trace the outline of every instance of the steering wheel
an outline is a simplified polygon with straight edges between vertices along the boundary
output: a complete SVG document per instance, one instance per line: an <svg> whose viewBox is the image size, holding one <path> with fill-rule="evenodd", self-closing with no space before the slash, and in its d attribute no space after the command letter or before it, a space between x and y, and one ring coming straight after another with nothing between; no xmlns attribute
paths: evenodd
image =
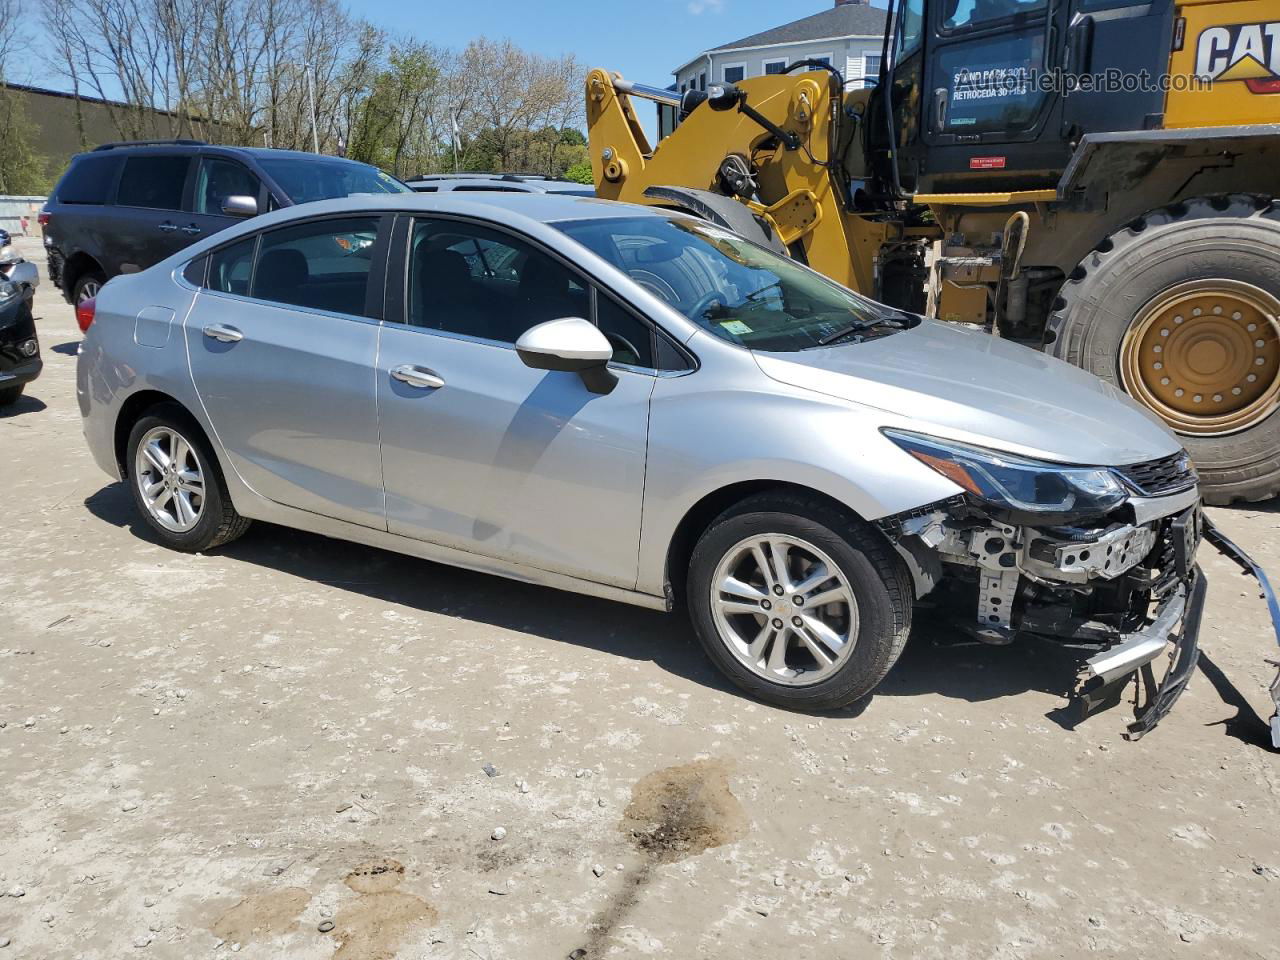
<svg viewBox="0 0 1280 960"><path fill-rule="evenodd" d="M686 315L696 322L701 321L706 311L714 304L726 304L728 299L720 290L714 290L704 295Z"/></svg>
<svg viewBox="0 0 1280 960"><path fill-rule="evenodd" d="M606 338L614 348L613 360L617 362L638 365L641 361L641 355L638 349L625 337L619 334L611 332L605 332Z"/></svg>

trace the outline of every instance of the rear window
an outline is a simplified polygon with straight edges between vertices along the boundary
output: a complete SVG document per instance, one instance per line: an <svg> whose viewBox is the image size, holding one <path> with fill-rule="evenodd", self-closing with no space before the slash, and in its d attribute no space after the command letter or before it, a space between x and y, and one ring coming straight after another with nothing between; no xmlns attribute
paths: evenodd
<svg viewBox="0 0 1280 960"><path fill-rule="evenodd" d="M102 204L106 202L120 162L120 157L87 155L76 158L56 188L55 195L58 202L66 204Z"/></svg>
<svg viewBox="0 0 1280 960"><path fill-rule="evenodd" d="M156 209L181 210L183 190L190 161L190 156L132 156L127 158L121 178L116 201L117 205Z"/></svg>

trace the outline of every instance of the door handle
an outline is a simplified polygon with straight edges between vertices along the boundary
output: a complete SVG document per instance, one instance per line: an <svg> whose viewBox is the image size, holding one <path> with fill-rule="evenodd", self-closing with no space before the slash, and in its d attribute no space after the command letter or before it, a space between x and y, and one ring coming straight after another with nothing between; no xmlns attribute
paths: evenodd
<svg viewBox="0 0 1280 960"><path fill-rule="evenodd" d="M177 225L170 222L164 222L158 225L158 230L165 232L173 232L179 229Z"/></svg>
<svg viewBox="0 0 1280 960"><path fill-rule="evenodd" d="M207 337L225 343L237 342L243 340L243 333L234 327L220 324L211 324L203 328L203 334Z"/></svg>
<svg viewBox="0 0 1280 960"><path fill-rule="evenodd" d="M410 386L425 389L437 389L445 386L445 381L431 370L416 365L402 364L391 369L390 373L393 378Z"/></svg>
<svg viewBox="0 0 1280 960"><path fill-rule="evenodd" d="M196 235L202 232L201 228L193 224L181 227L182 232L191 235Z"/></svg>
<svg viewBox="0 0 1280 960"><path fill-rule="evenodd" d="M947 108L948 92L947 88L939 88L935 90L934 99L936 131L940 133L945 129Z"/></svg>

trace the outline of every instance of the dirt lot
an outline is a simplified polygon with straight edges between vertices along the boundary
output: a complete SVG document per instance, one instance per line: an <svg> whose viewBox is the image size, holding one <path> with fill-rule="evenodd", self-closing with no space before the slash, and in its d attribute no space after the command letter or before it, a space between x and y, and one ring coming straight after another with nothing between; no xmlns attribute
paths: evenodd
<svg viewBox="0 0 1280 960"><path fill-rule="evenodd" d="M1260 748L1274 647L1263 602L1231 565L1208 550L1204 668L1165 724L1138 745L1122 741L1123 708L1069 730L1053 719L1073 674L1071 659L1032 647L939 646L946 634L919 625L903 660L871 701L842 716L795 716L743 699L712 672L681 619L486 577L265 525L214 556L183 556L157 547L134 518L127 493L95 468L82 442L74 394L76 332L70 309L46 288L38 300L46 372L0 426L0 959L77 957L532 958L583 956L902 958L1179 957L1276 958L1280 953L1280 757ZM1280 574L1276 505L1212 512L1226 532Z"/></svg>

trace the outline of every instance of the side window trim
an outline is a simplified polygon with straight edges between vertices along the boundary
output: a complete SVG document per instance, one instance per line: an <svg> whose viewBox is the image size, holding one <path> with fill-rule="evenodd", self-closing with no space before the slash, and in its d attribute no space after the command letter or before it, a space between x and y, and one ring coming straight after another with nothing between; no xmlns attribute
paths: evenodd
<svg viewBox="0 0 1280 960"><path fill-rule="evenodd" d="M387 307L395 299L388 296L388 278L394 274L388 269L390 257L397 255L394 247L390 249L393 229L398 226L403 218L395 213L375 216L378 222L366 285L365 316L292 304L280 303L252 295L261 253L263 237L270 233L314 223L359 218L358 212L338 215L329 214L306 218L237 238L210 249L188 263L201 259L206 261L203 269L204 281L199 287L200 291L208 294L306 312L373 323L384 322ZM245 241L252 238L254 245L247 288L251 293L239 294L214 289L209 286L209 266L216 255L222 251Z"/></svg>
<svg viewBox="0 0 1280 960"><path fill-rule="evenodd" d="M590 291L592 316L588 320L598 327L596 297L602 293L646 326L652 335L651 348L655 366L645 367L616 363L624 369L651 372L657 375L683 375L699 368L698 359L668 331L620 293L594 278L589 277L562 255L534 238L499 223L446 212L434 212L429 215L411 211L400 211L395 214L394 238L391 244L387 262L385 311L383 321L427 334L467 340L514 350L514 345L498 340L417 326L409 322L410 246L413 228L418 222L447 220L486 228L511 237L547 255L566 268L579 283ZM658 341L662 341L685 362L681 369L668 369L657 365L660 353Z"/></svg>

